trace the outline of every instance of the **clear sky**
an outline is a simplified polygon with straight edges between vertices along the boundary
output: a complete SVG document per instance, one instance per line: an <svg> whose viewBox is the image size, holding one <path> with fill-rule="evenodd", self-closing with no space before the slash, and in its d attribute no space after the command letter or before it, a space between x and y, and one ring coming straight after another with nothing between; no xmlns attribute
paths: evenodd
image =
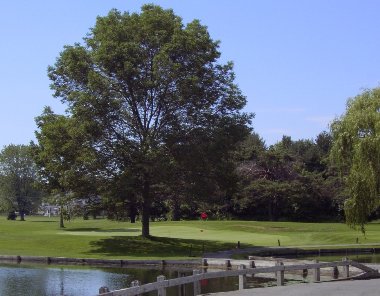
<svg viewBox="0 0 380 296"><path fill-rule="evenodd" d="M7 1L0 1L0 87L0 148L9 144L27 144L34 139L35 124L33 119L42 112L44 106L48 105L61 114L65 108L52 96L47 75L47 66L53 64L63 46L81 41L95 23L96 15L106 15L112 7L124 11L138 12L143 3L153 3L172 9L187 23L194 19L200 19L203 25L207 25L212 38L221 41L222 62L232 60L235 65L236 81L248 100L245 110L257 114L252 126L269 145L279 141L284 134L296 139L311 139L327 128L330 121L344 112L346 100L360 93L363 89L379 86L380 78L380 1L376 0L260 0L164 0L160 1L120 0L17 0Z"/></svg>

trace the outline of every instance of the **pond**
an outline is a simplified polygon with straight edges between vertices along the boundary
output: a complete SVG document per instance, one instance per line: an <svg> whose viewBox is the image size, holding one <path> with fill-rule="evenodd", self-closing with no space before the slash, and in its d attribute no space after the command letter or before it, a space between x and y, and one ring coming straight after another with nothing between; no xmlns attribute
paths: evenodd
<svg viewBox="0 0 380 296"><path fill-rule="evenodd" d="M106 286L113 290L129 287L132 281L137 279L142 283L147 283L156 281L158 275L164 275L168 278L175 278L181 275L192 275L192 270L168 270L148 269L112 268L73 266L59 266L16 264L0 264L0 296L59 296L79 296L96 295L101 286ZM201 282L201 289L202 293L229 291L238 289L238 277L230 277L228 278L206 280ZM276 285L272 279L264 279L256 278L248 280L247 287L268 286ZM167 296L174 296L179 294L178 291L179 287L167 288ZM185 290L185 295L193 295L192 285L186 285L181 288ZM143 295L157 295L157 292L151 292Z"/></svg>
<svg viewBox="0 0 380 296"><path fill-rule="evenodd" d="M147 283L156 281L158 275L164 275L168 278L175 278L186 275L192 275L192 270L188 269L177 270L171 269L122 268L91 267L87 266L58 266L33 264L0 263L0 296L22 296L26 295L31 296L78 296L97 295L98 291L101 286L107 286L112 290L125 288L130 286L132 281L138 280L142 283ZM206 293L238 290L238 277L229 277L227 278L214 279L201 282L201 289L202 293ZM254 277L256 278L247 278L247 288L258 287L272 286L276 285L274 279ZM380 254L366 254L362 255L347 255L349 259L365 263L380 263ZM333 256L313 256L298 258L299 259L318 259L321 261L334 261L341 260L346 255L335 255ZM167 296L174 296L179 295L179 287L167 288ZM192 285L186 285L181 289L184 289L185 295L193 295ZM145 295L157 295L156 291ZM297 283L300 279L295 280Z"/></svg>

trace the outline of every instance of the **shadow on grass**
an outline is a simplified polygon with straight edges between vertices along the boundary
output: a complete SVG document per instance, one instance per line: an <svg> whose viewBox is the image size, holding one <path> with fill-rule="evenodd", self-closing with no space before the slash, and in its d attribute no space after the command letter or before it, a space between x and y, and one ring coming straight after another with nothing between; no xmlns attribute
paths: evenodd
<svg viewBox="0 0 380 296"><path fill-rule="evenodd" d="M103 233L122 232L140 232L140 230L138 229L128 229L124 228L116 229L104 229L98 228L92 227L94 228L89 227L91 228L71 228L65 229L66 231L73 232L87 232L89 231Z"/></svg>
<svg viewBox="0 0 380 296"><path fill-rule="evenodd" d="M146 239L140 236L136 237L113 237L91 242L92 251L86 254L101 254L104 256L122 256L145 257L201 257L204 252L211 252L233 248L235 244L212 241L195 240L161 237L151 237L150 239Z"/></svg>
<svg viewBox="0 0 380 296"><path fill-rule="evenodd" d="M60 223L57 221L53 221L39 220L28 221L30 220L27 221L34 223L36 222L41 223Z"/></svg>

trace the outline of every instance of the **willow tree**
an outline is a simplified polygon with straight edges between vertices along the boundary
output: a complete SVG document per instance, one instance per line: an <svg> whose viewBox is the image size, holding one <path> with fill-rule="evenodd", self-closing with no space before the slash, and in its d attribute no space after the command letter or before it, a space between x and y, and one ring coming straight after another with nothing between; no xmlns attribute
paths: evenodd
<svg viewBox="0 0 380 296"><path fill-rule="evenodd" d="M380 88L376 88L371 90L367 90L355 97L348 100L345 114L332 123L331 128L333 139L333 144L331 152L331 159L338 165L342 172L345 180L349 197L345 203L345 208L346 222L353 227L359 226L364 233L365 225L368 221L368 217L379 205L380 181Z"/></svg>
<svg viewBox="0 0 380 296"><path fill-rule="evenodd" d="M142 235L148 238L150 210L154 196L154 189L176 170L181 163L188 163L191 167L196 161L209 159L204 154L218 152L209 158L217 157L221 161L228 157L229 153L248 130L247 125L250 121L251 116L240 112L247 101L235 83L232 63L222 64L218 62L220 55L218 48L218 42L211 39L206 27L196 20L184 25L180 17L176 16L172 10L166 10L154 5L143 5L141 13L123 13L112 9L107 16L98 17L95 25L86 36L83 43L65 47L58 57L55 65L49 68L49 76L52 82L51 86L57 98L67 105L67 112L77 122L86 126L87 140L85 144L97 153L97 157L106 161L103 168L106 174L123 174L136 180L136 192L142 199ZM201 170L199 166L195 175L201 180L207 178ZM193 162L185 162L186 155L196 155L201 157L193 157Z"/></svg>

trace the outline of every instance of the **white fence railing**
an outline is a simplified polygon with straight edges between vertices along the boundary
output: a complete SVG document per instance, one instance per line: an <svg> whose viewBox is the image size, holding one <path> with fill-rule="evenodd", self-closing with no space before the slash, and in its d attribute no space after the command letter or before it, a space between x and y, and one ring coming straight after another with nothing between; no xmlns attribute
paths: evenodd
<svg viewBox="0 0 380 296"><path fill-rule="evenodd" d="M267 267L248 268L244 265L239 265L238 270L232 270L212 272L207 272L203 273L199 270L194 270L193 275L171 279L166 279L165 276L158 276L156 282L141 285L138 281L132 282L131 287L119 290L109 291L107 287L101 287L99 290L99 295L104 296L134 296L153 291L157 291L157 296L166 296L166 289L172 287L188 284L193 284L194 295L198 295L201 294L200 285L201 280L239 276L239 290L245 289L246 276L267 273L276 273L277 285L284 285L284 280L285 272L295 271L300 270L304 272L308 270L313 270L313 281L316 282L320 281L321 268L332 268L332 277L336 279L338 271L338 267L343 267L343 277L348 278L350 277L350 266L360 269L363 273L360 276L374 277L378 277L379 275L378 271L358 262L345 259L342 261L318 263L318 261L308 264L284 265L283 262L278 261L275 266ZM250 266L254 266L251 261Z"/></svg>

